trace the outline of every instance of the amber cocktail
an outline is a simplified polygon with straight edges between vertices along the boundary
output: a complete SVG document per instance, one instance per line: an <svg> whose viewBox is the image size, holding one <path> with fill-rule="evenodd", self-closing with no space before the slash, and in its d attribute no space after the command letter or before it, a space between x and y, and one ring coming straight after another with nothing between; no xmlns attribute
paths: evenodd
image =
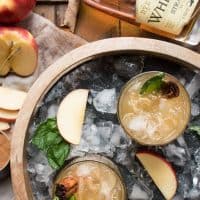
<svg viewBox="0 0 200 200"><path fill-rule="evenodd" d="M169 74L161 72L151 71L140 74L132 79L126 84L121 93L118 104L118 117L122 126L127 133L135 140L141 144L148 145L161 145L166 144L178 137L185 129L190 118L190 99L187 92L184 87L176 78Z"/></svg>
<svg viewBox="0 0 200 200"><path fill-rule="evenodd" d="M75 159L74 161L64 168L58 176L55 182L56 186L54 194L58 196L63 192L63 184L67 190L64 196L68 198L73 195L76 200L126 200L125 188L118 170L114 163L108 159L101 156L96 156L92 156L81 158Z"/></svg>

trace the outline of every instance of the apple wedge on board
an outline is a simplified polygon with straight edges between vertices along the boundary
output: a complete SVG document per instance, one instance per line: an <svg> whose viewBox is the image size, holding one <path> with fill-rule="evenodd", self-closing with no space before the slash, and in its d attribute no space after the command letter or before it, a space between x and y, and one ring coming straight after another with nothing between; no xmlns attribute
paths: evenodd
<svg viewBox="0 0 200 200"><path fill-rule="evenodd" d="M22 91L17 90L5 87L0 87L0 109L10 110L14 111L19 110L22 106L27 95L27 93Z"/></svg>
<svg viewBox="0 0 200 200"><path fill-rule="evenodd" d="M150 175L154 182L161 192L166 199L168 200L172 199L176 192L177 186L177 181L175 173L172 167L169 162L164 159L160 156L154 153L150 152L138 152L136 155L136 156L147 171L149 175Z"/></svg>
<svg viewBox="0 0 200 200"><path fill-rule="evenodd" d="M85 113L88 95L89 91L85 89L78 89L69 93L63 100L60 105L58 109L57 118L57 123L60 133L65 140L73 144L79 144L80 142L81 137L82 133L82 127L84 120Z"/></svg>

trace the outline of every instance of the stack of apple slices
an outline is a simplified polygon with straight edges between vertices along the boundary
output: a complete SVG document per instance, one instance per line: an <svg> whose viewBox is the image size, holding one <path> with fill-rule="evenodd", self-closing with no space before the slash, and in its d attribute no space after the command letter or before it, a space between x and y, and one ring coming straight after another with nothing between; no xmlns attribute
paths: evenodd
<svg viewBox="0 0 200 200"><path fill-rule="evenodd" d="M4 87L0 87L0 131L5 131L10 129L10 123L14 122L16 120L18 113L18 112L22 106L27 94L25 93L27 92L19 91L17 90Z"/></svg>

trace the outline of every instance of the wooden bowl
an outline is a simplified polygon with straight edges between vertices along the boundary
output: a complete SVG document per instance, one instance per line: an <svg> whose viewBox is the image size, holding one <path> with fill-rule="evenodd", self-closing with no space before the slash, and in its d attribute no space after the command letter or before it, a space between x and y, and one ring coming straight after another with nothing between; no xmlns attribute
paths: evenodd
<svg viewBox="0 0 200 200"><path fill-rule="evenodd" d="M87 44L83 46L72 51L61 58L47 69L39 78L34 84L30 90L16 122L11 145L11 164L12 182L16 200L32 200L32 194L28 176L26 167L26 163L25 150L27 139L27 130L32 116L36 110L38 104L51 87L65 74L66 74L81 64L92 59L102 56L123 53L138 53L154 55L172 60L182 65L190 67L194 69L200 69L200 55L192 51L187 49L180 46L169 43L156 40L140 38L114 38L110 39L107 39Z"/></svg>
<svg viewBox="0 0 200 200"><path fill-rule="evenodd" d="M9 169L10 153L10 140L6 134L2 131L0 131L0 156L1 154L0 161L0 180L4 179L5 178L9 175Z"/></svg>

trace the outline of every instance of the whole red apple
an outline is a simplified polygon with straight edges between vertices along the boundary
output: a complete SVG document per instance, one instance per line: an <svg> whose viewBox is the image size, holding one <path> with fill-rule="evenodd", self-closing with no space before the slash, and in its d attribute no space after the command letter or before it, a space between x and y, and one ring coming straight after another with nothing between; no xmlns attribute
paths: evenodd
<svg viewBox="0 0 200 200"><path fill-rule="evenodd" d="M0 23L5 23L7 24L12 23L16 23L20 21L26 17L31 10L32 10L36 3L36 0L0 0Z"/></svg>

